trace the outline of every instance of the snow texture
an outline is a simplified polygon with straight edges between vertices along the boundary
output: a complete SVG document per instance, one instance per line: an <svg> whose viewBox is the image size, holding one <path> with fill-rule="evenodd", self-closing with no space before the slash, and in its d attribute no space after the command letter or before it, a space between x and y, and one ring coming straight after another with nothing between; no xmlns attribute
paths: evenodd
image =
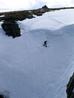
<svg viewBox="0 0 74 98"><path fill-rule="evenodd" d="M10 98L66 98L66 85L68 81L74 70L74 10L65 10L63 11L58 11L44 14L43 16L39 17L29 20L28 19L21 22L20 21L18 22L20 26L22 34L22 36L18 38L13 39L12 37L8 37L3 33L5 33L0 26L0 92L6 92L9 94ZM43 42L46 40L47 40L48 46L47 48L43 46Z"/></svg>

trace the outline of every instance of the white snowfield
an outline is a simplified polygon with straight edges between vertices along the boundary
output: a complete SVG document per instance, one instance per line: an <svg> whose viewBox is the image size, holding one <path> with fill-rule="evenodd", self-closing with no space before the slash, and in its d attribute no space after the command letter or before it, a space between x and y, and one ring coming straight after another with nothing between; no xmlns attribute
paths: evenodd
<svg viewBox="0 0 74 98"><path fill-rule="evenodd" d="M72 74L74 70L74 10L61 10L63 11L59 11L47 13L40 17L39 17L29 20L28 19L21 22L20 21L18 22L20 26L22 34L22 36L14 39L5 35L4 32L0 26L0 92L5 92L5 91L9 92L9 94L10 98L67 98L66 95L66 86L68 82L70 77ZM43 43L46 39L48 47L44 47L43 44Z"/></svg>

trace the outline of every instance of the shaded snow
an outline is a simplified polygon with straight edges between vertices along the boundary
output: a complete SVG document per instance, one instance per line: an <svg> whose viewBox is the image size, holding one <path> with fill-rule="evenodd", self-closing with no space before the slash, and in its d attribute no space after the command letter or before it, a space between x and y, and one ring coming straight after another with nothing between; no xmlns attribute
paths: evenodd
<svg viewBox="0 0 74 98"><path fill-rule="evenodd" d="M26 20L22 22L19 22L21 28L22 36L17 38L13 39L4 35L4 31L0 28L0 87L1 91L5 91L5 90L9 92L10 98L66 98L66 94L65 89L66 91L66 85L70 76L74 70L74 36L73 32L74 30L73 17L74 13L73 10L66 10L64 11L60 11L49 13L44 14L42 17L39 17L35 19L30 20ZM46 39L48 42L48 47L43 47L43 43ZM72 17L70 18L68 20L68 17Z"/></svg>

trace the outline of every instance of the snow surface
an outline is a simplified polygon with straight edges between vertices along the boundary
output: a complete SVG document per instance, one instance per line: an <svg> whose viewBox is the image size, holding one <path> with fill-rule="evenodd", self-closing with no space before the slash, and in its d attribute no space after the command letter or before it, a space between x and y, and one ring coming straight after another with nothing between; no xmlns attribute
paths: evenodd
<svg viewBox="0 0 74 98"><path fill-rule="evenodd" d="M5 91L9 92L9 94L10 98L66 98L66 85L68 81L74 70L74 10L64 10L62 11L58 11L44 14L43 16L39 17L29 20L28 19L21 22L20 21L18 22L20 26L22 34L22 36L14 39L11 37L7 37L1 27L0 28L0 92L5 92ZM48 46L47 48L43 46L43 42L46 40L47 40Z"/></svg>

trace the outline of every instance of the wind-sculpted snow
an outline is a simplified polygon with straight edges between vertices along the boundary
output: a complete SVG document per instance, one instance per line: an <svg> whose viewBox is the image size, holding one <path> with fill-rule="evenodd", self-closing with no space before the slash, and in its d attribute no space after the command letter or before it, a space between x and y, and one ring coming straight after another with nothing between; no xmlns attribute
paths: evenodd
<svg viewBox="0 0 74 98"><path fill-rule="evenodd" d="M72 36L74 36L74 24L70 24L72 25L65 26L61 29L59 30L65 33L67 33Z"/></svg>

